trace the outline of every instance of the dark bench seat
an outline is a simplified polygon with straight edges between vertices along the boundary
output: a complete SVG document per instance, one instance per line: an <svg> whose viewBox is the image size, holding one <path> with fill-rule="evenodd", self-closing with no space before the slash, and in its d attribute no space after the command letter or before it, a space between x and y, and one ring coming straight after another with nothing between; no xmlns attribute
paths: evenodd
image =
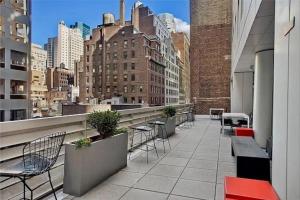
<svg viewBox="0 0 300 200"><path fill-rule="evenodd" d="M252 137L234 136L231 137L232 151L232 156L235 156L237 161L236 166L237 177L238 177L263 180L270 181L270 160L268 154L261 148L258 145Z"/></svg>

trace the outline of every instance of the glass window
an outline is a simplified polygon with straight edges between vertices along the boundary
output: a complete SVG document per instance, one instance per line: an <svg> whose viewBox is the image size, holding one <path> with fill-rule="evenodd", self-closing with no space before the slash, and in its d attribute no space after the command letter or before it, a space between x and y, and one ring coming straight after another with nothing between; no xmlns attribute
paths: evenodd
<svg viewBox="0 0 300 200"><path fill-rule="evenodd" d="M131 77L131 81L135 81L135 74L132 74Z"/></svg>
<svg viewBox="0 0 300 200"><path fill-rule="evenodd" d="M131 69L134 70L135 70L135 63L131 63Z"/></svg>

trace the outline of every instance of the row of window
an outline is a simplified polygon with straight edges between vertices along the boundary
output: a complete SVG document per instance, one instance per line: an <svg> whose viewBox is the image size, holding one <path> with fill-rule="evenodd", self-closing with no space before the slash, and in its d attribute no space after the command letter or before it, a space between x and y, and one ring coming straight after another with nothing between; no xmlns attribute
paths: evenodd
<svg viewBox="0 0 300 200"><path fill-rule="evenodd" d="M137 91L141 93L143 93L143 86L134 86L136 85L126 86L127 85L123 86L123 92L126 93L130 92L132 93L136 93ZM111 86L106 86L106 93L110 93L112 88L113 93L114 92L118 92L118 88L117 86L109 87ZM99 91L102 92L102 90Z"/></svg>

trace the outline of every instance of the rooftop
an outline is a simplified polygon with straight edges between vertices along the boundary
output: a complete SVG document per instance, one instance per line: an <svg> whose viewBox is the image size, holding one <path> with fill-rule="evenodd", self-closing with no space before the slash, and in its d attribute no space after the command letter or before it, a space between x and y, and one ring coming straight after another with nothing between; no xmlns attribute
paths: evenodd
<svg viewBox="0 0 300 200"><path fill-rule="evenodd" d="M63 193L62 189L57 191L58 199L99 199L110 200L127 199L132 200L136 199L151 200L169 199L174 200L187 200L200 199L223 200L223 180L224 176L235 176L234 158L231 155L230 137L225 135L220 134L220 122L199 116L196 116L195 126L188 128L176 127L176 134L170 137L171 149L164 154L161 142L157 144L159 157L158 159L154 151L149 152L149 163L146 162L146 153L139 150L135 150L128 161L128 166L93 189L80 198L76 198ZM44 199L51 200L55 198L51 195Z"/></svg>

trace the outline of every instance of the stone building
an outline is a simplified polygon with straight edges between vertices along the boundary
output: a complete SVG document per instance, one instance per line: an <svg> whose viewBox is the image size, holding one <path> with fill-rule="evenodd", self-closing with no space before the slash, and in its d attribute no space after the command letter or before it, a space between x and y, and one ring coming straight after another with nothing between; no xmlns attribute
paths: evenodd
<svg viewBox="0 0 300 200"><path fill-rule="evenodd" d="M171 34L174 45L177 51L177 54L180 60L181 63L182 61L181 67L182 69L180 70L181 72L180 76L179 76L181 83L179 87L180 93L180 103L189 103L191 102L190 97L191 96L190 89L190 40L186 33L182 32L172 32Z"/></svg>
<svg viewBox="0 0 300 200"><path fill-rule="evenodd" d="M232 5L231 0L190 0L191 16L191 44L190 48L191 70L191 92L192 102L195 103L196 114L208 114L210 108L223 108L227 111L230 111L230 91L231 59L231 39L232 17L231 9Z"/></svg>
<svg viewBox="0 0 300 200"><path fill-rule="evenodd" d="M3 121L23 120L29 117L31 108L30 103L30 66L31 58L30 60L31 50L31 0L7 1L0 0L0 5L0 122Z"/></svg>
<svg viewBox="0 0 300 200"><path fill-rule="evenodd" d="M129 25L122 27L116 25L104 26L93 30L92 39L85 42L84 55L84 72L86 85L81 87L80 96L80 100L89 100L93 98L97 98L101 100L110 99L116 96L122 96L125 103L134 103L152 105L164 105L164 71L165 67L162 62L162 57L160 53L160 45L159 40L155 37L150 37L141 32L136 32L133 26ZM83 93L85 98L81 97Z"/></svg>

